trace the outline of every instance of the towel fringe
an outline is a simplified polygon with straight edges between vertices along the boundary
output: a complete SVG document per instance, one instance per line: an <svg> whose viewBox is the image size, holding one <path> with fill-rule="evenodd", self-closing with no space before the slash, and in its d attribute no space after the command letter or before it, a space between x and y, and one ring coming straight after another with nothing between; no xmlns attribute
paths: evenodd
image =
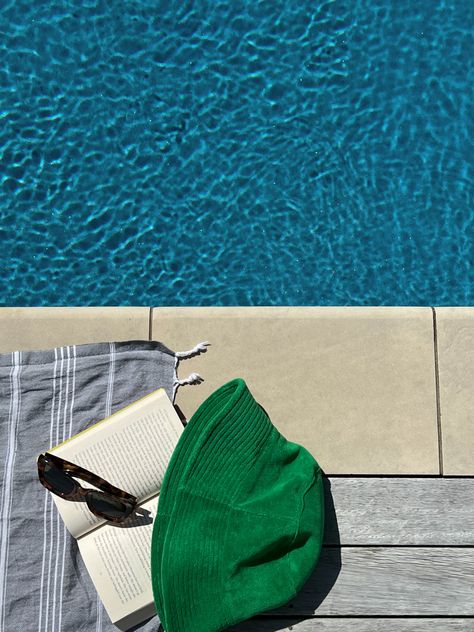
<svg viewBox="0 0 474 632"><path fill-rule="evenodd" d="M205 352L207 351L207 346L210 346L210 342L206 341L205 342L201 342L196 345L191 349L187 351L176 352L175 357L181 360L190 358Z"/></svg>
<svg viewBox="0 0 474 632"><path fill-rule="evenodd" d="M174 382L173 391L173 403L174 403L179 386L200 384L204 380L198 373L191 373L187 378L180 380L177 375L178 366L181 360L185 360L196 356L206 352L207 348L211 344L207 341L197 343L191 350L185 351L175 352Z"/></svg>
<svg viewBox="0 0 474 632"><path fill-rule="evenodd" d="M184 379L179 379L175 381L179 385L185 385L190 384L188 385L198 384L204 381L204 380L198 373L192 372L188 377Z"/></svg>
<svg viewBox="0 0 474 632"><path fill-rule="evenodd" d="M187 378L183 379L174 379L173 396L173 404L175 399L177 391L180 386L189 385L194 385L199 384L205 380L198 373L192 372Z"/></svg>

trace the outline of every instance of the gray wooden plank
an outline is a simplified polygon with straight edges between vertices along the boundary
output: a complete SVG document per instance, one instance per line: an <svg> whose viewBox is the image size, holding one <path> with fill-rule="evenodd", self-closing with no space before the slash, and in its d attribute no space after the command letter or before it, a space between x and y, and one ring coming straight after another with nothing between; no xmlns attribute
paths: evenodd
<svg viewBox="0 0 474 632"><path fill-rule="evenodd" d="M321 558L314 572L293 602L273 614L335 616L448 616L452 617L474 616L474 548L400 547L336 547L323 549Z"/></svg>
<svg viewBox="0 0 474 632"><path fill-rule="evenodd" d="M406 618L397 619L385 618L312 618L301 621L295 619L268 617L259 617L229 628L229 632L336 632L471 632L474 628L474 619L466 618L462 619L448 618L418 618L414 619Z"/></svg>
<svg viewBox="0 0 474 632"><path fill-rule="evenodd" d="M330 477L325 480L326 504L326 522L325 543L330 544L357 545L474 545L474 478L390 478Z"/></svg>

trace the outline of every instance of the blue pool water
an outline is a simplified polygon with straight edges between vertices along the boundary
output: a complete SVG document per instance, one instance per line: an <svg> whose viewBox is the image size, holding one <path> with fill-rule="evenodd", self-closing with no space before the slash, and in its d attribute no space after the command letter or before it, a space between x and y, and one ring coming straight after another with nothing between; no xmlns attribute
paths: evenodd
<svg viewBox="0 0 474 632"><path fill-rule="evenodd" d="M457 305L473 303L474 131L474 2L467 0L422 1L362 0L311 2L300 0L231 1L81 0L4 0L0 4L0 300L2 305L248 305L252 304L325 305Z"/></svg>

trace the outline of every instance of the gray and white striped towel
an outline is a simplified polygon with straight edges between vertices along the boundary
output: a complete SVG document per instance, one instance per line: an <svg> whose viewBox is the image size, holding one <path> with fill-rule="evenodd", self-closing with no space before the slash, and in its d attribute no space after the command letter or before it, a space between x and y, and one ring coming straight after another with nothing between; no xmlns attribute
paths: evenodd
<svg viewBox="0 0 474 632"><path fill-rule="evenodd" d="M178 380L176 370L180 360L205 351L207 343L201 343L188 352L175 353L159 342L147 341L129 341L70 346L44 351L14 352L0 355L0 479L2 483L0 503L0 632L24 631L29 632L111 632L117 630L104 610L82 561L75 541L66 530L48 493L37 480L36 459L39 453L71 436L159 387L163 387L173 402L179 384L198 382L202 379L195 373L186 380ZM142 632L157 631L160 621L155 617L137 628Z"/></svg>

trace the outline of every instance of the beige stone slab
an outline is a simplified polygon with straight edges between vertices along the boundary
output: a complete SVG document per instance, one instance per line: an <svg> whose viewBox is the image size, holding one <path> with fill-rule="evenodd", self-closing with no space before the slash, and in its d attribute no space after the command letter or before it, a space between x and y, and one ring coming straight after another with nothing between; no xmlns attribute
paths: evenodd
<svg viewBox="0 0 474 632"><path fill-rule="evenodd" d="M447 307L445 308L436 308L440 400L443 458L443 470L445 474L474 475L474 307Z"/></svg>
<svg viewBox="0 0 474 632"><path fill-rule="evenodd" d="M154 308L152 336L176 350L191 347L199 341L209 340L212 344L207 353L181 363L179 373L181 378L195 370L206 379L201 385L181 387L176 401L188 418L209 394L225 382L237 376L244 378L256 398L268 412L275 425L290 439L305 445L315 456L327 473L439 474L433 324L431 308L366 308L270 307L214 308Z"/></svg>
<svg viewBox="0 0 474 632"><path fill-rule="evenodd" d="M150 308L146 307L54 307L10 308L0 308L0 353L18 350L27 350L44 349L73 344L134 339L149 340L149 320Z"/></svg>

